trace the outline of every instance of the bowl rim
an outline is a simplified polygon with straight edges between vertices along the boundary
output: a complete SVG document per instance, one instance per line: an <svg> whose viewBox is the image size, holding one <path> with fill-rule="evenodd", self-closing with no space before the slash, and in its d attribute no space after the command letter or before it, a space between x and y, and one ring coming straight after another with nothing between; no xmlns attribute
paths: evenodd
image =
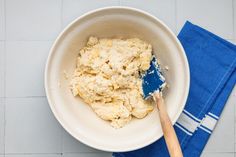
<svg viewBox="0 0 236 157"><path fill-rule="evenodd" d="M107 7L103 7L91 10L81 15L76 18L65 27L59 34L56 38L51 47L47 58L46 63L44 74L44 86L48 103L54 115L63 128L72 136L77 140L88 146L92 147L99 150L111 152L121 152L137 150L153 143L159 139L163 136L163 133L160 134L160 136L157 136L151 140L142 143L129 148L122 149L110 147L103 148L105 147L95 143L92 144L87 141L78 137L77 136L63 120L58 113L57 114L56 108L50 96L49 82L49 72L50 66L49 66L52 59L52 56L55 51L54 51L58 42L66 31L74 24L81 19L91 14L102 11L114 9L129 10L129 11L138 12L147 16L155 20L165 27L165 28L170 35L176 42L177 46L182 52L184 62L183 63L186 68L186 90L183 96L183 103L176 115L171 121L173 125L174 125L182 112L185 106L187 99L189 91L190 85L190 72L189 65L185 51L180 42L173 32L172 31L164 22L153 15L143 10L131 7L123 6L105 6Z"/></svg>

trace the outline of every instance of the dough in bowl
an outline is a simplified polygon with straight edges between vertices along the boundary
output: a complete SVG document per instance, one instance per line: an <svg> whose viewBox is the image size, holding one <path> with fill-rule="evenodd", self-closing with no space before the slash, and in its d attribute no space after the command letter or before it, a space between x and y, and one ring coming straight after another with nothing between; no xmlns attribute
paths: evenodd
<svg viewBox="0 0 236 157"><path fill-rule="evenodd" d="M144 118L147 114L153 110L152 100L144 100L142 90L142 81L139 75L149 68L152 57L152 46L148 43L137 38L122 39L118 38L111 38L113 39L103 38L99 39L96 37L90 37L88 40L87 45L80 50L78 55L76 68L71 81L71 89L74 96L80 96L93 110L98 116L104 120L112 122L110 124L115 128L120 128L127 124L134 117L141 119Z"/></svg>

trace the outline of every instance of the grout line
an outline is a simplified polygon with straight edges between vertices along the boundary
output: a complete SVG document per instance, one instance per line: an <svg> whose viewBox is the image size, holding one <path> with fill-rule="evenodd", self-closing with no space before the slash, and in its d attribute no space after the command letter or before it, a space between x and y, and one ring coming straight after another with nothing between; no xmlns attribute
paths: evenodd
<svg viewBox="0 0 236 157"><path fill-rule="evenodd" d="M64 135L63 137L64 131L64 127L62 127L60 128L61 132L61 153L63 156L64 151L63 153L64 143Z"/></svg>
<svg viewBox="0 0 236 157"><path fill-rule="evenodd" d="M234 18L235 20L234 14L235 10L234 6L235 2L236 1L232 0L232 16L233 20L232 18L233 24L232 22L233 28L233 41L235 38L235 27L234 29L235 25L235 21Z"/></svg>
<svg viewBox="0 0 236 157"><path fill-rule="evenodd" d="M20 97L15 96L17 97L1 97L3 98L7 99L5 98L9 99L20 98L22 99L27 98L46 98L46 96L18 96Z"/></svg>
<svg viewBox="0 0 236 157"><path fill-rule="evenodd" d="M112 152L73 152L69 153L5 153L6 156L7 155L56 155L71 154L109 154L110 153L111 155ZM4 155L4 154L0 154L0 155ZM219 153L221 153L220 151ZM223 151L222 153L224 153Z"/></svg>
<svg viewBox="0 0 236 157"><path fill-rule="evenodd" d="M64 8L63 10L64 6L63 8L64 2L65 1L61 0L61 16L60 14L61 18L60 16L61 26L61 31L63 28L63 12Z"/></svg>
<svg viewBox="0 0 236 157"><path fill-rule="evenodd" d="M203 153L213 153L226 154L231 154L235 152L228 152L230 151L224 152L225 151L220 152L214 151L206 151Z"/></svg>
<svg viewBox="0 0 236 157"><path fill-rule="evenodd" d="M68 153L62 153L65 154L112 154L112 152L68 152L70 153L66 152Z"/></svg>
<svg viewBox="0 0 236 157"><path fill-rule="evenodd" d="M177 5L177 0L174 1L175 5L175 9L174 7L175 11L174 9L175 16L174 14L175 20L175 31L176 35L178 35L177 32L178 34L177 30L178 32L177 27L177 8L178 10Z"/></svg>
<svg viewBox="0 0 236 157"><path fill-rule="evenodd" d="M5 153L5 155L62 155L62 153Z"/></svg>
<svg viewBox="0 0 236 157"><path fill-rule="evenodd" d="M4 156L5 156L5 120L6 120L5 116L6 118L5 113L5 99L2 99L2 104L3 102L2 106L3 104L3 155L1 152L0 154Z"/></svg>
<svg viewBox="0 0 236 157"><path fill-rule="evenodd" d="M235 25L235 21L234 18L235 20L234 14L235 10L234 5L235 1L233 0L232 1L232 16L233 20L232 18L233 24L232 22L233 28L233 44L235 41L234 42L235 36L235 27L234 29ZM234 147L233 145L234 149L234 153L235 151L235 139L236 137L235 132L236 134L235 127L235 112L236 114L235 109L236 109L234 104L234 116L233 114L234 118L234 128L233 126L234 132L234 140L233 138L234 142ZM235 154L234 155L235 157Z"/></svg>
<svg viewBox="0 0 236 157"><path fill-rule="evenodd" d="M6 39L2 39L4 40L0 40L0 42L54 42L55 40L54 39L42 40L30 40L32 39L27 40L23 39L25 40L16 40L12 39L14 40L10 39L8 40ZM5 38L5 37L4 36L4 38Z"/></svg>
<svg viewBox="0 0 236 157"><path fill-rule="evenodd" d="M7 37L6 33L7 35L6 28L7 30L6 24L7 20L6 22L6 0L4 0L4 38L6 42L6 35Z"/></svg>
<svg viewBox="0 0 236 157"><path fill-rule="evenodd" d="M64 150L63 152L64 144L63 145L64 142L64 135L63 137L64 130L63 129L65 128L62 128L61 131L61 153L63 156Z"/></svg>
<svg viewBox="0 0 236 157"><path fill-rule="evenodd" d="M220 154L235 154L235 152L229 151L225 152L227 151L218 151L220 152L214 151L205 151L201 153L204 154L208 153L207 154L209 153Z"/></svg>
<svg viewBox="0 0 236 157"><path fill-rule="evenodd" d="M44 40L13 40L9 39L11 40L4 40L7 42L54 42L55 40L54 39Z"/></svg>
<svg viewBox="0 0 236 157"><path fill-rule="evenodd" d="M5 38L4 45L4 50L3 54L4 62L3 60L4 64L4 88L3 86L4 90L4 97L6 97L6 46L7 30L6 32L7 27L5 26L7 26L6 21L6 0L4 0L4 40ZM4 127L3 132L4 136L3 134L4 141L3 144L4 142L4 157L5 157L6 147L6 98L4 98L3 101L3 108L4 114L3 112L4 121L4 125L3 123Z"/></svg>

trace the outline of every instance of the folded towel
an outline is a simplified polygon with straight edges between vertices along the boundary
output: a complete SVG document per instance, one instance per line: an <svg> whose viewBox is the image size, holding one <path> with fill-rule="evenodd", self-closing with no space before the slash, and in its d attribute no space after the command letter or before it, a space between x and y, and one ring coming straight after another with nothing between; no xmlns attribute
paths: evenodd
<svg viewBox="0 0 236 157"><path fill-rule="evenodd" d="M227 100L236 82L236 46L225 40L211 33L204 29L187 21L178 36L179 39L186 53L190 68L190 89L187 101L184 110L180 116L174 127L180 143L184 156L189 157L196 157L200 156L217 122ZM113 153L113 157L162 157L169 156L167 148L163 137L152 144L141 149L129 152L119 153Z"/></svg>

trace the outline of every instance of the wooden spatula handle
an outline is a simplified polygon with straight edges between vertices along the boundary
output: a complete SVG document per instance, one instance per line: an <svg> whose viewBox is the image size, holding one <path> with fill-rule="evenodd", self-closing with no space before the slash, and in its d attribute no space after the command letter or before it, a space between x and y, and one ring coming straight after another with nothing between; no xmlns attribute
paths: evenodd
<svg viewBox="0 0 236 157"><path fill-rule="evenodd" d="M169 153L171 157L183 157L183 156L180 145L175 132L172 124L169 117L167 112L166 109L163 98L162 97L159 92L155 92L154 94L154 98L157 104L157 107L159 111L160 120L164 136L167 146Z"/></svg>

